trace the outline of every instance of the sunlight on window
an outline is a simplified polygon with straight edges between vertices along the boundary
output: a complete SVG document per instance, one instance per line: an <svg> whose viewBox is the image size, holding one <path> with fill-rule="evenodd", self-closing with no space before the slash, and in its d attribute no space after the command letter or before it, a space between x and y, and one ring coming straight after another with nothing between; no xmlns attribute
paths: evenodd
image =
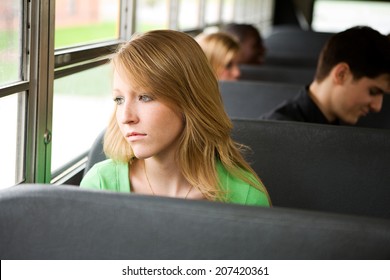
<svg viewBox="0 0 390 280"><path fill-rule="evenodd" d="M182 0L180 1L179 10L179 26L178 26L180 30L184 30L193 29L199 27L199 1L197 0Z"/></svg>
<svg viewBox="0 0 390 280"><path fill-rule="evenodd" d="M135 26L136 28L136 32L140 32L142 33L154 29L167 29L169 25L169 0L139 0L136 7L137 11L136 12L136 22Z"/></svg>
<svg viewBox="0 0 390 280"><path fill-rule="evenodd" d="M339 1L319 0L315 2L312 26L314 30L326 32L339 32L357 25L367 25L377 30L383 34L390 34L390 2L360 1Z"/></svg>
<svg viewBox="0 0 390 280"><path fill-rule="evenodd" d="M16 183L16 174L17 142L17 130L18 126L17 123L18 101L18 97L16 93L12 95L0 98L0 130L7 133L2 133L0 145L0 152L1 156L0 165L1 174L0 179L0 188L14 185Z"/></svg>
<svg viewBox="0 0 390 280"><path fill-rule="evenodd" d="M52 130L53 134L52 147L52 171L56 171L60 167L86 152L91 146L97 136L107 125L113 106L111 95L111 86L112 70L110 65L105 65L55 80L54 87L53 114L53 126Z"/></svg>

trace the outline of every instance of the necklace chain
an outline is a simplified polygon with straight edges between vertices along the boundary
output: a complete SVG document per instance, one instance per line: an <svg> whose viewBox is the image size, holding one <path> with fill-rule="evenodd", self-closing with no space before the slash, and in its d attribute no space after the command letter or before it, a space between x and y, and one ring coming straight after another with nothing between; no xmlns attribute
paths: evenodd
<svg viewBox="0 0 390 280"><path fill-rule="evenodd" d="M144 170L145 176L147 180L148 184L150 190L154 197L156 195L155 192L154 192L150 182L147 174L146 169L145 160L144 163ZM188 199L187 198L193 187L194 186L191 186L184 198L184 199Z"/></svg>

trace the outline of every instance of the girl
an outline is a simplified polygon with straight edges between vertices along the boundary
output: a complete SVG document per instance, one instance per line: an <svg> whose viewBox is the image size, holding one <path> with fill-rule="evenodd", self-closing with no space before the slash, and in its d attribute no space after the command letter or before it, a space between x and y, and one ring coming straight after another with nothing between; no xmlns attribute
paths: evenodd
<svg viewBox="0 0 390 280"><path fill-rule="evenodd" d="M120 192L165 196L189 199L202 199L251 205L270 206L270 201L267 192L260 180L242 156L238 144L234 143L230 136L232 124L225 112L218 87L218 82L204 53L195 40L184 33L171 30L156 30L135 37L119 49L112 59L114 68L113 97L115 108L104 138L104 150L109 159L95 165L86 175L81 183L81 187L110 190Z"/></svg>

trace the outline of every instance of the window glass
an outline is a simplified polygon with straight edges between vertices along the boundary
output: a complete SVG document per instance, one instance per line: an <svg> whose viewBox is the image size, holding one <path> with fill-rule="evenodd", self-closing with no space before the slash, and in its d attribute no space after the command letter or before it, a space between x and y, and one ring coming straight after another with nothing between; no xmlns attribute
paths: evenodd
<svg viewBox="0 0 390 280"><path fill-rule="evenodd" d="M312 26L314 30L328 32L339 32L357 25L366 25L375 29L384 34L390 34L390 1L340 1L318 0L315 1Z"/></svg>
<svg viewBox="0 0 390 280"><path fill-rule="evenodd" d="M55 25L55 48L67 47L71 46L116 39L119 37L119 15L120 0L56 0Z"/></svg>
<svg viewBox="0 0 390 280"><path fill-rule="evenodd" d="M244 23L250 22L249 19L251 16L251 14L250 13L254 11L252 5L252 1L250 0L236 0L234 12L235 14L235 20L233 21L240 22L246 22Z"/></svg>
<svg viewBox="0 0 390 280"><path fill-rule="evenodd" d="M53 115L52 134L52 162L51 166L52 172L73 160L89 149L97 136L107 125L113 106L111 95L112 89L112 69L111 65L105 65L55 80L54 85Z"/></svg>
<svg viewBox="0 0 390 280"><path fill-rule="evenodd" d="M228 23L233 22L234 20L234 0L223 0L222 11L222 18L223 22Z"/></svg>
<svg viewBox="0 0 390 280"><path fill-rule="evenodd" d="M199 12L200 14L199 8L200 8L198 0L182 0L180 1L179 12L179 28L180 30L193 29L198 27L199 25Z"/></svg>
<svg viewBox="0 0 390 280"><path fill-rule="evenodd" d="M220 0L207 0L206 3L205 24L212 24L218 22L219 18Z"/></svg>
<svg viewBox="0 0 390 280"><path fill-rule="evenodd" d="M252 24L257 27L262 34L263 34L270 30L272 26L273 4L273 0L236 0L235 5L234 13L231 11L229 12L234 14L234 18L234 22Z"/></svg>
<svg viewBox="0 0 390 280"><path fill-rule="evenodd" d="M12 82L20 80L21 66L21 47L22 29L21 18L22 12L21 1L9 0L1 0L0 9L0 62L0 86L10 82Z"/></svg>
<svg viewBox="0 0 390 280"><path fill-rule="evenodd" d="M0 180L0 188L8 187L19 183L17 177L17 159L18 135L18 94L13 94L8 96L0 98L0 130L7 133L1 133L0 144L0 169L1 173ZM19 129L23 128L21 127Z"/></svg>
<svg viewBox="0 0 390 280"><path fill-rule="evenodd" d="M273 6L273 1L271 0L263 0L262 2L261 11L260 9L261 15L261 19L264 21L272 21L274 7Z"/></svg>
<svg viewBox="0 0 390 280"><path fill-rule="evenodd" d="M169 0L141 0L137 1L136 12L136 32L140 32L142 33L149 30L156 29L167 29L169 25Z"/></svg>

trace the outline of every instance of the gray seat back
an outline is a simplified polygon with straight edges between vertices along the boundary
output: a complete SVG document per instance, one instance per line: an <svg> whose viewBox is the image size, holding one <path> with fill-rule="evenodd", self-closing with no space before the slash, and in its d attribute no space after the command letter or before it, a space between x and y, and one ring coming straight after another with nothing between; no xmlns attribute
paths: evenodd
<svg viewBox="0 0 390 280"><path fill-rule="evenodd" d="M253 152L246 154L247 159L260 177L269 191L273 204L277 206L356 215L363 215L384 218L390 218L390 177L387 170L390 165L390 131L386 130L352 127L344 127L303 123L251 120L234 120L233 138L238 142L249 146ZM103 159L93 155L102 155L102 134L100 134L90 152L91 156L88 167Z"/></svg>
<svg viewBox="0 0 390 280"><path fill-rule="evenodd" d="M303 85L310 84L314 77L315 72L315 68L302 68L304 67L299 68L272 66L263 65L259 66L247 65L241 65L240 68L241 73L240 80L244 80L261 81L267 82L282 83Z"/></svg>
<svg viewBox="0 0 390 280"><path fill-rule="evenodd" d="M106 159L106 157L103 150L103 143L104 135L106 130L105 129L100 132L100 133L95 140L90 149L88 153L88 158L84 171L84 175L92 168L95 163L102 161Z"/></svg>
<svg viewBox="0 0 390 280"><path fill-rule="evenodd" d="M265 60L265 65L274 65L302 67L316 67L318 58L321 50L327 41L334 33L308 31L296 28L280 28L275 30L268 36L264 38L264 43L267 49Z"/></svg>
<svg viewBox="0 0 390 280"><path fill-rule="evenodd" d="M375 129L312 124L306 123L251 120L234 120L233 138L238 142L247 145L252 149L252 153L247 154L247 159L263 181L269 192L274 205L279 206L329 212L390 218L390 177L389 173L390 159L390 131L383 129Z"/></svg>
<svg viewBox="0 0 390 280"><path fill-rule="evenodd" d="M107 259L119 260L168 259L297 259L388 259L390 255L390 224L387 220L363 218L278 208L252 207L203 201L195 201L158 197L122 194L110 192L85 190L69 186L24 185L0 191L0 256L2 260L13 259Z"/></svg>
<svg viewBox="0 0 390 280"><path fill-rule="evenodd" d="M226 81L219 83L224 106L227 113L230 118L250 118L254 119L259 118L259 116L269 111L287 99L293 98L304 85L283 84L262 82L243 81L230 82Z"/></svg>

